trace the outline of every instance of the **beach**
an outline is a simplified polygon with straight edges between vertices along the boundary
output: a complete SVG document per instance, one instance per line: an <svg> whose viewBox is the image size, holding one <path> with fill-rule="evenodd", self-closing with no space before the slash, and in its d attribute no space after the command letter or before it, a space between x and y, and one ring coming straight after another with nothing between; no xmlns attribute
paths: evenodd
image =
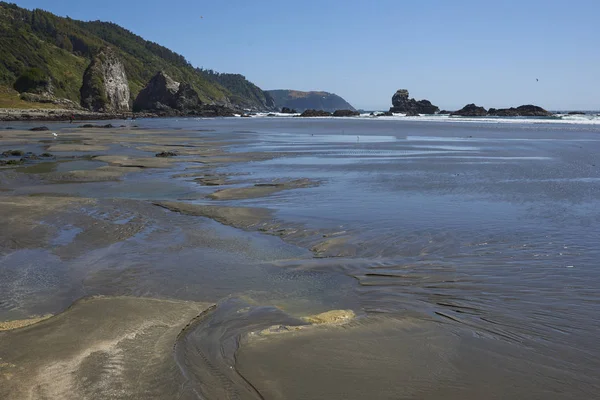
<svg viewBox="0 0 600 400"><path fill-rule="evenodd" d="M593 398L600 388L600 347L597 343L600 274L597 269L600 213L600 125L592 116L557 119L463 118L299 118L257 115L252 118L180 118L101 121L89 128L62 122L7 122L0 124L0 315L0 397L5 399L156 398L264 399L353 398L499 399L508 398L570 399ZM49 131L29 130L45 124Z"/></svg>

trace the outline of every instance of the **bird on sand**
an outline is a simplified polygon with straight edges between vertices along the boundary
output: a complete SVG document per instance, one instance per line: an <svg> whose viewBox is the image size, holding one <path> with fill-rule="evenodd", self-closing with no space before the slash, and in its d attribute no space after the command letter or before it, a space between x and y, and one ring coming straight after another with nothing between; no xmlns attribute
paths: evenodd
<svg viewBox="0 0 600 400"><path fill-rule="evenodd" d="M52 135L55 137L59 136L57 134L53 132Z"/></svg>

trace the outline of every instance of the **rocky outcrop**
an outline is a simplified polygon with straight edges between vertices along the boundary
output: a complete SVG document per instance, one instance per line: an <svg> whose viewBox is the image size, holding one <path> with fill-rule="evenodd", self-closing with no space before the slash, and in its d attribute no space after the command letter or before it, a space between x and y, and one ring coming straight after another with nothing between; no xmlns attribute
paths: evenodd
<svg viewBox="0 0 600 400"><path fill-rule="evenodd" d="M453 113L450 111L444 110L442 110L438 112L438 115L449 115Z"/></svg>
<svg viewBox="0 0 600 400"><path fill-rule="evenodd" d="M161 70L149 81L145 88L140 91L133 104L133 110L137 112L140 111L160 111L167 110L170 108L175 108L177 101L176 95L179 91L180 83L174 80Z"/></svg>
<svg viewBox="0 0 600 400"><path fill-rule="evenodd" d="M392 96L392 101L393 107L390 108L390 112L395 113L405 113L430 114L434 114L440 109L427 100L422 100L418 101L412 98L409 98L409 92L405 89L400 89Z"/></svg>
<svg viewBox="0 0 600 400"><path fill-rule="evenodd" d="M48 93L44 94L26 93L21 93L19 97L21 100L34 103L53 104L66 108L75 109L79 109L80 107L78 104L68 99L62 98L58 98L53 95Z"/></svg>
<svg viewBox="0 0 600 400"><path fill-rule="evenodd" d="M459 110L450 114L453 116L474 117L496 116L499 117L549 117L555 115L538 106L530 105L523 105L523 106L500 109L491 108L487 110L483 107L478 106L474 104L469 104Z"/></svg>
<svg viewBox="0 0 600 400"><path fill-rule="evenodd" d="M310 109L309 110L305 110L300 116L301 117L331 117L332 113L325 111Z"/></svg>
<svg viewBox="0 0 600 400"><path fill-rule="evenodd" d="M360 112L352 110L336 110L332 115L332 116L337 117L345 117L360 116Z"/></svg>
<svg viewBox="0 0 600 400"><path fill-rule="evenodd" d="M138 112L143 111L152 112L160 116L177 116L184 115L208 117L230 117L235 116L236 112L230 108L220 105L204 105L201 101L196 91L190 84L177 82L170 77L165 73L161 71L154 76L149 82L147 86L139 93L134 103L134 111Z"/></svg>
<svg viewBox="0 0 600 400"><path fill-rule="evenodd" d="M181 83L178 90L175 94L174 101L174 108L181 111L188 110L195 110L202 106L202 102L201 102L197 93L190 84L186 83Z"/></svg>
<svg viewBox="0 0 600 400"><path fill-rule="evenodd" d="M478 117L487 116L488 112L484 107L480 107L472 103L467 105L461 109L450 114L450 115L457 116Z"/></svg>
<svg viewBox="0 0 600 400"><path fill-rule="evenodd" d="M417 112L413 110L409 110L407 111L405 116L410 117L420 116L421 115Z"/></svg>
<svg viewBox="0 0 600 400"><path fill-rule="evenodd" d="M284 107L281 109L281 113L288 114L296 114L297 112L297 110L286 107Z"/></svg>
<svg viewBox="0 0 600 400"><path fill-rule="evenodd" d="M514 108L513 107L506 109L498 109L492 108L488 111L488 115L492 116L509 117L549 117L554 115L554 114L538 106L532 105L524 105Z"/></svg>
<svg viewBox="0 0 600 400"><path fill-rule="evenodd" d="M80 90L81 100L82 107L97 112L126 112L130 110L130 93L128 81L124 66L112 48L106 47L94 56L90 64L84 74L82 86Z"/></svg>

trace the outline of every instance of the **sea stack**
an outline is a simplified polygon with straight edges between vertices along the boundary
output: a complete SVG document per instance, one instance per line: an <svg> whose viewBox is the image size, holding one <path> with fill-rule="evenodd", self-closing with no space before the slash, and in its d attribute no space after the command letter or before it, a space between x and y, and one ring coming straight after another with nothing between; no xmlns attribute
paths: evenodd
<svg viewBox="0 0 600 400"><path fill-rule="evenodd" d="M395 113L407 113L412 115L419 114L434 114L440 109L427 100L420 100L418 101L412 98L409 98L409 92L405 89L400 89L392 96L392 102L393 106L390 108L390 112Z"/></svg>
<svg viewBox="0 0 600 400"><path fill-rule="evenodd" d="M128 81L124 66L112 48L106 47L94 56L90 64L84 74L82 86L80 90L82 107L97 112L125 112L130 110L130 93Z"/></svg>

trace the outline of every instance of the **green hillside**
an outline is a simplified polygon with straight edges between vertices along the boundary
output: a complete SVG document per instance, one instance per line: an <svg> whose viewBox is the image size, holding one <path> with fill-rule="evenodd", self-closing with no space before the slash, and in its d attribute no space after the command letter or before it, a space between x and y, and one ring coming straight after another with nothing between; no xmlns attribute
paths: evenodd
<svg viewBox="0 0 600 400"><path fill-rule="evenodd" d="M335 94L321 91L313 91L307 92L292 90L269 90L267 92L273 99L277 108L287 107L302 112L308 109L312 109L333 112L337 110L355 110L354 107L341 97Z"/></svg>
<svg viewBox="0 0 600 400"><path fill-rule="evenodd" d="M158 44L148 41L113 23L97 21L86 22L60 17L42 10L30 11L8 3L0 2L0 86L6 88L0 93L9 92L18 78L32 68L40 69L51 79L56 97L66 98L79 103L79 90L81 86L83 74L93 55L107 45L115 48L125 67L133 99L157 71L162 70L177 81L190 83L205 103L230 104L245 108L266 109L268 96L260 89L240 75L234 75L235 79L226 78L230 73L221 78L214 78L205 71L194 68L184 57ZM235 81L230 86L222 84L218 80Z"/></svg>

